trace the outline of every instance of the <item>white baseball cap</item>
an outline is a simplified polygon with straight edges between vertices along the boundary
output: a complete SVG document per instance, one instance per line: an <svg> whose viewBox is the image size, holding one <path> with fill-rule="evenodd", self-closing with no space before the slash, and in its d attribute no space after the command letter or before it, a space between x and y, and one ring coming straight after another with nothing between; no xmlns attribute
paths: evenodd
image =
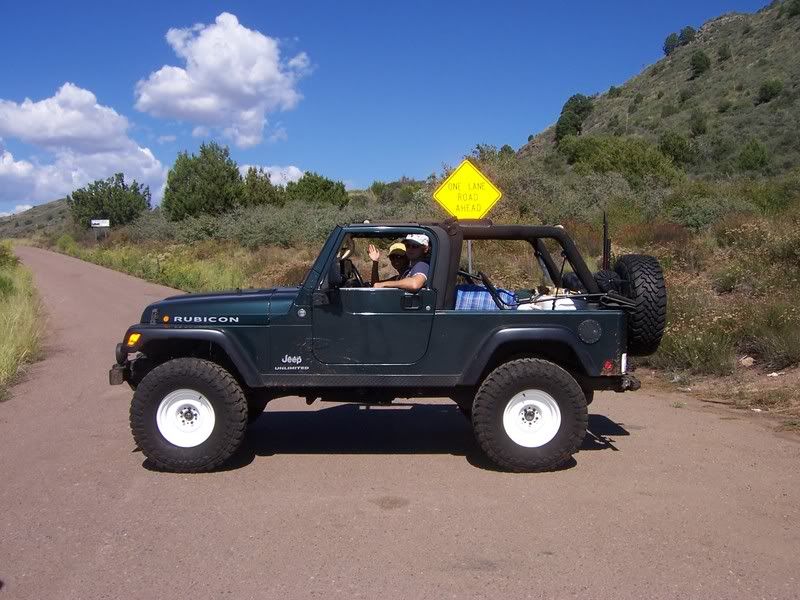
<svg viewBox="0 0 800 600"><path fill-rule="evenodd" d="M404 243L408 244L409 242L416 245L425 246L429 246L429 239L427 235L421 234L409 234L404 238Z"/></svg>

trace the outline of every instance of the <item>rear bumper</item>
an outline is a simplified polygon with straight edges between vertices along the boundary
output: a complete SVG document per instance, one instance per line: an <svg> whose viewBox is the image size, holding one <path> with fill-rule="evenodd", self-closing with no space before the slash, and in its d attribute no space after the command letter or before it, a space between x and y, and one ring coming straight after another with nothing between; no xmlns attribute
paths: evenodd
<svg viewBox="0 0 800 600"><path fill-rule="evenodd" d="M613 376L589 377L578 377L579 383L584 390L602 390L619 392L634 391L640 389L641 385L640 381L634 375L628 374Z"/></svg>

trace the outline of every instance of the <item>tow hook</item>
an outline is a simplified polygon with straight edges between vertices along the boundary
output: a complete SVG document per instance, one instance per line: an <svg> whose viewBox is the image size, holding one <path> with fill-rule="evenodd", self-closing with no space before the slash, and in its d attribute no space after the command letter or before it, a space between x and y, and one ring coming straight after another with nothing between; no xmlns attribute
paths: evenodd
<svg viewBox="0 0 800 600"><path fill-rule="evenodd" d="M640 389L641 385L640 381L633 375L626 374L622 376L621 385L621 391L635 391Z"/></svg>

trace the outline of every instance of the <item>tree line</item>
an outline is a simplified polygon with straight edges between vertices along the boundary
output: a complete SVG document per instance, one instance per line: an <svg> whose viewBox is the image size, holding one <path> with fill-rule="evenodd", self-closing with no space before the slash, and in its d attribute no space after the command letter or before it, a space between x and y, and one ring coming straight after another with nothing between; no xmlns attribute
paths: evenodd
<svg viewBox="0 0 800 600"><path fill-rule="evenodd" d="M259 167L249 167L243 177L236 162L232 159L228 148L212 142L200 145L199 154L180 153L168 173L166 186L160 208L170 221L178 221L203 214L221 214L242 206L270 205L283 206L286 202L301 201L310 204L330 204L341 208L348 203L349 197L342 182L331 180L313 172L306 172L297 182L289 182L285 186L273 184L268 173ZM136 182L127 183L122 172L109 178L97 180L72 192L66 199L75 223L88 228L92 219L110 219L112 226L125 225L152 208L150 187Z"/></svg>

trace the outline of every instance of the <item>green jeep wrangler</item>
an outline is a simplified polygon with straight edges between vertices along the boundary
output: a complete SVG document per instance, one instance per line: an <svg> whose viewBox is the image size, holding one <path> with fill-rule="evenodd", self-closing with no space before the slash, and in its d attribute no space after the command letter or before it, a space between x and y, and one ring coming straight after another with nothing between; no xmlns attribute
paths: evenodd
<svg viewBox="0 0 800 600"><path fill-rule="evenodd" d="M269 400L289 395L325 401L387 404L397 398L450 397L470 420L481 449L500 467L514 471L540 471L558 468L578 450L587 430L587 408L595 390L637 390L640 382L626 371L629 357L654 353L661 339L666 319L666 291L661 267L654 257L635 255L620 256L613 268L591 273L566 231L562 227L495 225L488 221L452 221L436 223L364 223L335 227L300 286L174 296L148 306L116 347L116 361L109 374L110 384L128 383L134 391L129 418L134 440L154 467L178 473L215 470L233 455L243 442L248 422L260 416ZM374 287L357 268L368 242L383 248L411 234L428 236L428 278L417 292ZM466 271L466 249L469 242L503 248L514 264L542 279L514 292L495 287L487 274ZM523 251L508 254L512 245Z"/></svg>

